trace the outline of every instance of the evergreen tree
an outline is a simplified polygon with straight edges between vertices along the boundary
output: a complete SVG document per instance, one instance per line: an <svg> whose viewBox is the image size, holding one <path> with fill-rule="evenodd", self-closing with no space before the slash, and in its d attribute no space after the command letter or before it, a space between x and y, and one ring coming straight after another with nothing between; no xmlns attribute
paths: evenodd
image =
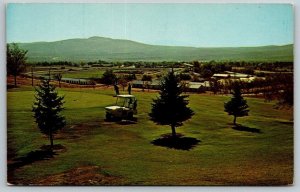
<svg viewBox="0 0 300 192"><path fill-rule="evenodd" d="M108 85L111 85L115 83L117 79L116 75L113 73L113 70L109 70L111 69L107 70L103 73L103 75L101 79L101 83Z"/></svg>
<svg viewBox="0 0 300 192"><path fill-rule="evenodd" d="M151 120L158 124L163 125L170 125L172 130L172 136L176 138L176 132L175 128L183 125L183 122L191 118L195 113L187 106L188 104L187 95L182 95L182 88L180 84L179 78L175 76L173 70L167 74L162 81L161 84L160 96L153 100L151 113L149 113Z"/></svg>
<svg viewBox="0 0 300 192"><path fill-rule="evenodd" d="M54 85L50 84L50 79L44 79L41 84L40 84L36 90L36 94L35 97L36 101L34 103L32 111L34 112L34 116L38 125L39 128L42 133L48 136L51 144L51 150L53 147L53 135L59 130L64 127L66 123L64 118L60 113L64 108L63 109L64 100L63 102L64 97L58 96L58 94L55 89L57 88Z"/></svg>
<svg viewBox="0 0 300 192"><path fill-rule="evenodd" d="M233 90L232 94L233 96L230 101L229 101L224 104L225 112L229 113L227 114L229 115L233 115L234 117L233 123L236 125L236 118L239 117L248 116L249 109L248 108L247 101L242 97L240 85L237 83L236 82L233 86Z"/></svg>

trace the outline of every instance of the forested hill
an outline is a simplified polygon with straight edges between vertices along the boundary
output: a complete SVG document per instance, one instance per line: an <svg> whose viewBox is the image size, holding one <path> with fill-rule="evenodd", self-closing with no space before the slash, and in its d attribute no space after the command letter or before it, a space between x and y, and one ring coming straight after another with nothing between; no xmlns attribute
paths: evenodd
<svg viewBox="0 0 300 192"><path fill-rule="evenodd" d="M240 47L208 48L202 48L178 46L166 46L145 44L128 40L106 38L102 37L92 37L87 39L70 39L52 42L18 43L21 48L28 50L28 59L30 62L43 61L72 61L72 62L104 60L109 61L181 61L204 60L232 60L236 61L240 60L249 61L293 61L293 46L292 44L281 46L246 47Z"/></svg>

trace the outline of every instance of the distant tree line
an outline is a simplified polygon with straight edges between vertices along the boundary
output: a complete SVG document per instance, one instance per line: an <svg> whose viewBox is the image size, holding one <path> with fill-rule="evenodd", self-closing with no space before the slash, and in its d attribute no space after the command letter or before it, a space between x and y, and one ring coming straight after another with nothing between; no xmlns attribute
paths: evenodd
<svg viewBox="0 0 300 192"><path fill-rule="evenodd" d="M114 70L109 69L104 72L102 77L100 78L94 78L95 81L103 84L108 85L120 84L124 87L128 82L136 79L136 77L135 73L128 74L120 76L118 76L112 71Z"/></svg>
<svg viewBox="0 0 300 192"><path fill-rule="evenodd" d="M81 62L59 61L55 61L47 62L49 61L38 62L34 62L28 63L29 65L40 66L73 66L78 67L86 65L93 66L114 66L119 67L123 66L126 67L135 66L135 68L157 68L172 67L174 68L183 67L186 63L194 65L194 72L199 73L204 77L208 77L215 73L218 73L231 70L235 71L249 74L253 74L254 69L258 70L269 71L276 71L280 72L291 71L293 70L293 62L281 62L277 61L273 62L263 61L264 62L254 61L217 61L213 60L209 61L176 61L178 62L170 61L111 61L98 60L98 61Z"/></svg>
<svg viewBox="0 0 300 192"><path fill-rule="evenodd" d="M234 61L219 61L219 62L212 60L214 61L204 62L195 61L191 63L193 66L193 71L200 74L203 78L210 78L213 74L217 73L221 73L226 71L230 71L248 74L250 75L254 75L255 73L254 69L255 70L265 71L280 72L289 72L293 71L293 62L256 62ZM262 72L256 75L260 76L264 76L266 75Z"/></svg>
<svg viewBox="0 0 300 192"><path fill-rule="evenodd" d="M68 61L58 61L50 62L44 61L42 62L34 62L28 63L29 65L36 66L79 66L79 64L70 62Z"/></svg>
<svg viewBox="0 0 300 192"><path fill-rule="evenodd" d="M232 66L227 63L220 63L213 61L212 61L205 63L199 63L198 61L194 61L193 64L194 68L194 72L198 73L204 78L210 78L213 74L218 73L220 73L226 71L231 71L232 67Z"/></svg>
<svg viewBox="0 0 300 192"><path fill-rule="evenodd" d="M266 101L278 100L278 106L293 106L294 85L293 78L293 74L282 73L277 75L269 75L264 78L266 79L255 79L249 82L244 81L227 79L222 83L216 80L212 79L210 82L211 91L215 94L219 93L223 94L227 94L232 92L237 83L244 94L256 94L254 95L262 94Z"/></svg>

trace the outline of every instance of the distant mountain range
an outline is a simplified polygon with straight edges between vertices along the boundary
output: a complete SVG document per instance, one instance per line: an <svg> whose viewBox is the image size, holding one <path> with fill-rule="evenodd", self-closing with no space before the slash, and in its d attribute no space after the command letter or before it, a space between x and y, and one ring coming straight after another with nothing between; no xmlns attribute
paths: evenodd
<svg viewBox="0 0 300 192"><path fill-rule="evenodd" d="M107 38L103 37L92 37L87 39L71 39L49 42L17 43L21 48L28 50L28 60L32 62L43 61L70 61L75 62L86 61L84 62L101 60L112 61L182 61L205 60L229 60L236 61L240 60L249 61L293 61L293 46L292 44L280 46L245 47L204 48L177 46L150 45L128 40Z"/></svg>

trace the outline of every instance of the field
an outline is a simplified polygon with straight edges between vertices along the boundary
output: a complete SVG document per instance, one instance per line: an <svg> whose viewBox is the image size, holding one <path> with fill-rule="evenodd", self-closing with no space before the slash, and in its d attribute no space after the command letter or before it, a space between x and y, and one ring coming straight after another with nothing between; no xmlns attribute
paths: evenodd
<svg viewBox="0 0 300 192"><path fill-rule="evenodd" d="M56 137L54 141L56 145L62 146L53 157L40 160L32 158L34 153L38 152L42 146L49 144L48 138L40 133L34 121L31 109L34 98L33 88L28 86L23 86L13 89L7 91L8 138L8 182L14 184L57 185L61 184L90 185L284 185L293 183L293 111L284 109L274 109L274 103L255 98L246 98L250 107L250 116L237 119L237 122L248 128L243 131L233 129L232 118L225 113L223 105L225 101L229 100L229 96L225 96L205 94L190 94L190 106L196 114L181 127L177 128L177 132L184 135L184 137L198 139L199 143L189 150L182 150L153 145L151 142L170 132L170 127L157 125L150 121L148 116L151 100L156 97L158 93L139 92L133 91L138 100L138 108L137 123L127 124L105 121L105 114L104 107L115 102L113 89L97 89L63 88L59 89L59 93L65 96L65 109L63 113L67 120L67 126ZM21 164L15 164L19 157L23 160Z"/></svg>
<svg viewBox="0 0 300 192"><path fill-rule="evenodd" d="M82 70L78 71L70 72L63 73L63 77L66 78L101 78L105 70L101 69L92 69L88 70Z"/></svg>

